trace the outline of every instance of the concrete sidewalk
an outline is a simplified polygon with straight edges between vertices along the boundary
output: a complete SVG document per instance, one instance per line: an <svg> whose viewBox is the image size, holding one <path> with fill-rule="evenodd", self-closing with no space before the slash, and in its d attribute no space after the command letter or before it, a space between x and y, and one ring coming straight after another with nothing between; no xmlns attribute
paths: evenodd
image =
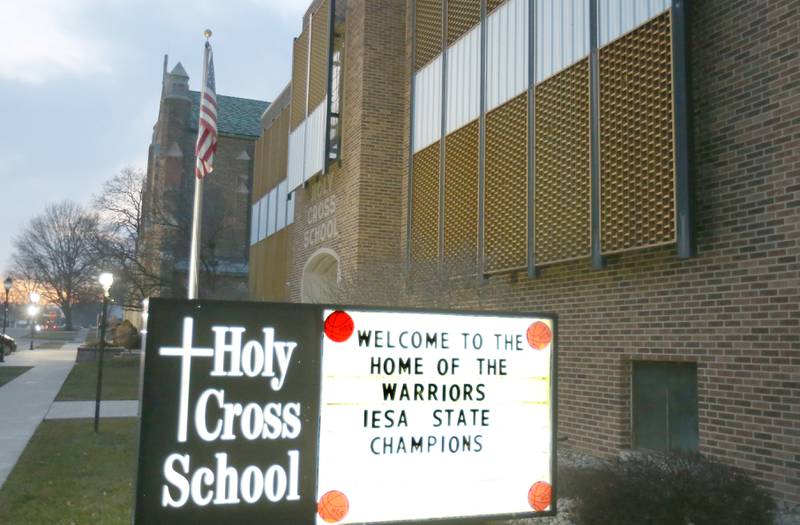
<svg viewBox="0 0 800 525"><path fill-rule="evenodd" d="M55 419L67 419L94 418L95 405L95 401L55 401L44 418L48 420ZM122 401L101 401L100 408L100 418L123 418L138 417L139 403L135 400L124 400Z"/></svg>
<svg viewBox="0 0 800 525"><path fill-rule="evenodd" d="M67 343L57 350L20 350L6 357L6 362L2 366L29 366L34 367L0 388L0 488L4 483L36 429L50 409L53 402L75 361L78 343Z"/></svg>

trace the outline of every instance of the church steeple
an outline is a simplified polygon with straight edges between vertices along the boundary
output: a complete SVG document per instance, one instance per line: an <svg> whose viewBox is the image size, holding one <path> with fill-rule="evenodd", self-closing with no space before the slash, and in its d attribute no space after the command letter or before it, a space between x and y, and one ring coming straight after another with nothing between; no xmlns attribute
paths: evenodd
<svg viewBox="0 0 800 525"><path fill-rule="evenodd" d="M189 83L189 76L180 62L178 62L170 73L166 73L164 76L164 98L177 98L188 99Z"/></svg>

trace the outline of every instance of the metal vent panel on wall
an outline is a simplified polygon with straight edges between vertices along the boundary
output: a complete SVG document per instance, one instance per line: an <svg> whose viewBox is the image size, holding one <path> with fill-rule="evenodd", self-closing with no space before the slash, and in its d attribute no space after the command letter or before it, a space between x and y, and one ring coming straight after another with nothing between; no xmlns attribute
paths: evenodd
<svg viewBox="0 0 800 525"><path fill-rule="evenodd" d="M487 0L487 13L490 13L505 3L506 3L507 0Z"/></svg>
<svg viewBox="0 0 800 525"><path fill-rule="evenodd" d="M302 121L298 127L289 134L287 170L287 178L290 191L295 189L304 183L304 178L305 132L307 121Z"/></svg>
<svg viewBox="0 0 800 525"><path fill-rule="evenodd" d="M535 145L533 198L534 266L591 256L591 135L589 93L589 0L488 0L486 24L482 29L474 13L480 2L449 0L447 13L446 114L442 115L441 1L417 1L417 61L414 75L412 209L410 250L414 261L436 261L441 253L445 261L473 249L472 231L467 227L478 210L462 203L476 201L479 141L477 134L480 105L481 32L485 27L486 125L482 271L492 273L528 268L528 126L529 6L534 6L534 107ZM670 0L598 0L600 110L600 250L605 254L674 243L677 235L675 220L676 191L672 67ZM446 144L443 195L438 194L439 140ZM438 217L439 197L444 204L444 218ZM446 136L441 137L443 116ZM425 198L427 210L419 209Z"/></svg>
<svg viewBox="0 0 800 525"><path fill-rule="evenodd" d="M527 93L524 93L486 115L485 203L485 271L493 272L527 267Z"/></svg>
<svg viewBox="0 0 800 525"><path fill-rule="evenodd" d="M670 7L671 0L598 0L598 30L599 46L602 47L651 19L667 11Z"/></svg>
<svg viewBox="0 0 800 525"><path fill-rule="evenodd" d="M528 88L528 0L509 0L487 17L486 110L488 112L510 100Z"/></svg>
<svg viewBox="0 0 800 525"><path fill-rule="evenodd" d="M290 249L289 245L290 239L288 231L283 230L270 237L264 244L264 249L262 253L262 259L264 263L261 268L263 273L260 277L262 299L266 300L279 301L286 300L286 283L288 275L288 253Z"/></svg>
<svg viewBox="0 0 800 525"><path fill-rule="evenodd" d="M460 274L468 271L472 274L476 267L477 245L478 209L479 142L479 121L474 121L446 138L445 160L444 199L444 263Z"/></svg>
<svg viewBox="0 0 800 525"><path fill-rule="evenodd" d="M462 36L477 26L480 22L480 0L448 0L447 5L448 14L447 27L448 35L447 44L451 45L455 42Z"/></svg>
<svg viewBox="0 0 800 525"><path fill-rule="evenodd" d="M447 101L446 132L450 133L479 117L480 105L480 82L481 28L479 26L464 35L447 51Z"/></svg>
<svg viewBox="0 0 800 525"><path fill-rule="evenodd" d="M294 40L293 49L292 81L291 104L291 130L295 130L300 123L305 119L306 103L307 66L308 64L308 45L309 29L305 28L301 34Z"/></svg>
<svg viewBox="0 0 800 525"><path fill-rule="evenodd" d="M327 102L325 97L319 105L311 111L305 123L306 130L305 145L305 157L304 180L308 180L323 169L325 156L325 139Z"/></svg>
<svg viewBox="0 0 800 525"><path fill-rule="evenodd" d="M413 262L418 265L428 265L435 268L438 257L439 171L440 143L437 142L413 156L414 168L411 217L412 225L411 256Z"/></svg>
<svg viewBox="0 0 800 525"><path fill-rule="evenodd" d="M251 200L259 199L264 193L266 186L268 177L266 165L266 161L268 153L271 131L272 130L268 129L263 131L262 136L255 141L254 146L253 177L251 191Z"/></svg>
<svg viewBox="0 0 800 525"><path fill-rule="evenodd" d="M537 86L535 99L536 131L535 135L536 157L534 208L535 218L535 254L537 265L589 256L591 247L590 220L591 164L589 93L589 59L584 59Z"/></svg>
<svg viewBox="0 0 800 525"><path fill-rule="evenodd" d="M268 184L273 185L282 180L287 178L287 166L289 131L289 111L285 108L278 118L272 122L270 129L271 137L269 149L269 154L265 159L269 175Z"/></svg>
<svg viewBox="0 0 800 525"><path fill-rule="evenodd" d="M270 177L269 161L271 157L273 131L271 128L263 131L262 135L256 143L256 152L254 165L253 180L254 180L253 189L254 195L262 196L270 186L271 182Z"/></svg>
<svg viewBox="0 0 800 525"><path fill-rule="evenodd" d="M415 71L421 68L442 53L442 0L415 0Z"/></svg>
<svg viewBox="0 0 800 525"><path fill-rule="evenodd" d="M536 83L541 82L589 55L589 35L590 31L589 14L589 0L538 0L535 4L535 18L536 22L535 37L535 63Z"/></svg>
<svg viewBox="0 0 800 525"><path fill-rule="evenodd" d="M321 103L314 109L306 120L302 121L298 127L289 134L288 159L286 173L289 191L292 191L301 185L323 169L325 152L325 118L327 106L325 98Z"/></svg>
<svg viewBox="0 0 800 525"><path fill-rule="evenodd" d="M414 152L418 152L440 139L441 135L441 115L442 107L441 103L442 87L442 56L437 57L414 75L414 123L413 136Z"/></svg>
<svg viewBox="0 0 800 525"><path fill-rule="evenodd" d="M675 182L673 160L673 134L671 46L670 14L665 13L600 50L601 166L601 202L602 252L611 253L649 246L675 242Z"/></svg>

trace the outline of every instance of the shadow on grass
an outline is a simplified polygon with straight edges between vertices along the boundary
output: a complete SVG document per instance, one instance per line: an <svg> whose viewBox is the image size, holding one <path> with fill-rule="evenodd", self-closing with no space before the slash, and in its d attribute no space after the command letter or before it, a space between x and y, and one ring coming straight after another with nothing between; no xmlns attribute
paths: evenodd
<svg viewBox="0 0 800 525"><path fill-rule="evenodd" d="M139 355L123 355L104 359L103 372L102 400L136 400L139 396L139 371L140 359ZM55 401L69 401L94 400L96 394L97 362L81 362L74 365Z"/></svg>
<svg viewBox="0 0 800 525"><path fill-rule="evenodd" d="M0 365L0 387L11 381L25 372L31 369L33 367L25 366L16 366Z"/></svg>
<svg viewBox="0 0 800 525"><path fill-rule="evenodd" d="M99 434L94 434L91 419L62 421L45 421L39 427L0 492L0 524L130 524L135 465L137 420L133 419L102 420Z"/></svg>

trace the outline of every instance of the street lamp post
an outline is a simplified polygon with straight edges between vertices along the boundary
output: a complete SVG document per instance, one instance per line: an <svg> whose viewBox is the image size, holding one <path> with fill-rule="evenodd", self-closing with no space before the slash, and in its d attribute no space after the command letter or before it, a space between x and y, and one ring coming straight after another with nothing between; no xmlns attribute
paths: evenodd
<svg viewBox="0 0 800 525"><path fill-rule="evenodd" d="M143 353L146 348L147 326L148 319L149 315L149 298L144 298L142 302L142 328L140 332L141 344L141 350Z"/></svg>
<svg viewBox="0 0 800 525"><path fill-rule="evenodd" d="M36 292L31 292L29 296L30 302L31 303L28 308L29 319L30 329L30 343L29 350L34 350L35 327L34 322L39 309L38 304L40 300L40 294Z"/></svg>
<svg viewBox="0 0 800 525"><path fill-rule="evenodd" d="M9 297L9 293L12 287L13 281L11 277L7 277L4 281L5 297L4 309L3 330L2 334L6 334L7 325L8 307Z"/></svg>
<svg viewBox="0 0 800 525"><path fill-rule="evenodd" d="M99 338L96 395L94 422L94 432L98 433L99 421L100 402L102 386L103 360L104 355L107 309L109 297L109 291L114 279L112 274L106 272L99 275L99 280L104 292L101 317L100 338Z"/></svg>
<svg viewBox="0 0 800 525"><path fill-rule="evenodd" d="M12 286L12 281L11 277L7 277L4 281L5 295L4 310L3 325L2 332L5 336L7 325L8 307L9 293ZM0 362L4 362L4 358L5 350L0 346Z"/></svg>

